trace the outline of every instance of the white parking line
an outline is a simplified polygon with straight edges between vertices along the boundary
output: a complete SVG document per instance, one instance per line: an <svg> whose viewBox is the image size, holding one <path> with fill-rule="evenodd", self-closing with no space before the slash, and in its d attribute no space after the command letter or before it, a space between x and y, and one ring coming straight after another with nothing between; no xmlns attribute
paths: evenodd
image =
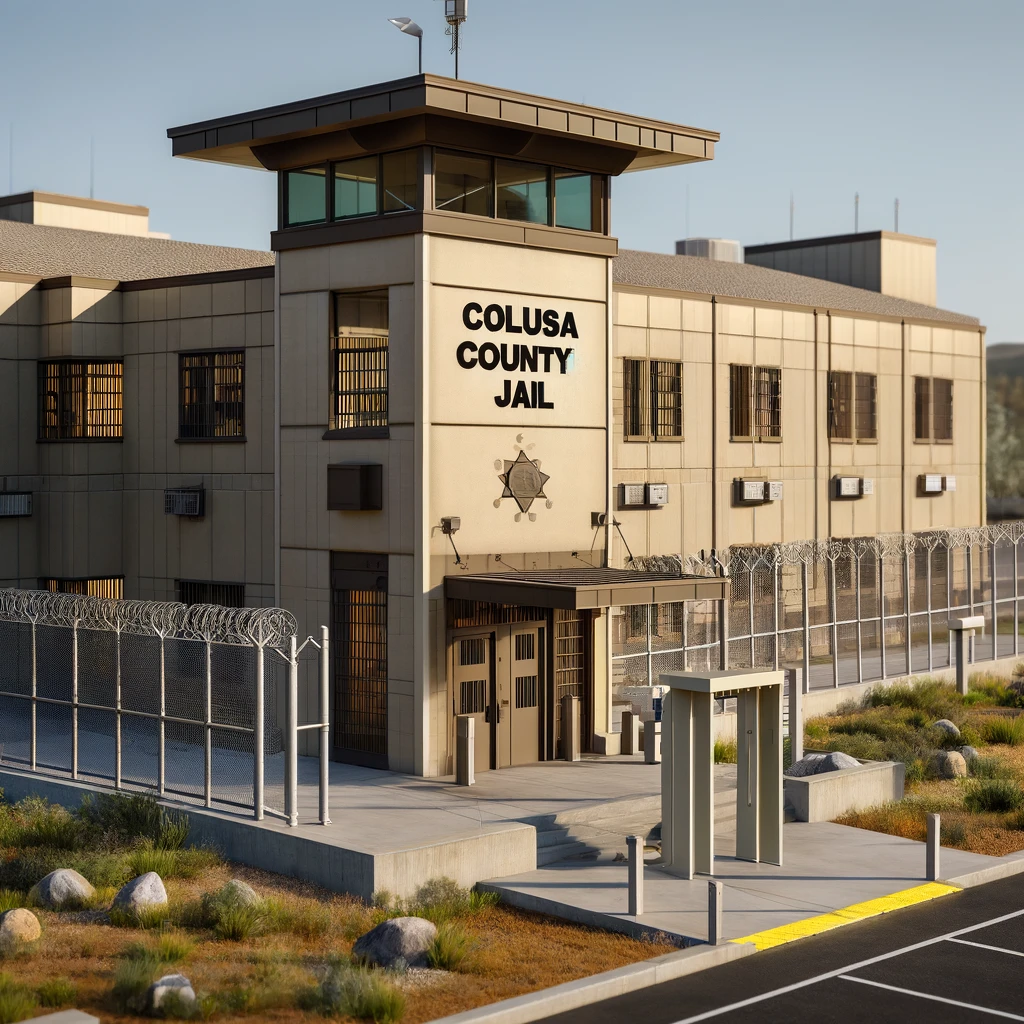
<svg viewBox="0 0 1024 1024"><path fill-rule="evenodd" d="M904 988L862 978L845 975L839 975L841 980L860 983L885 990L971 1010L981 1013L1018 1021L1024 1021L1024 1016L1019 1015L928 993Z"/></svg>
<svg viewBox="0 0 1024 1024"><path fill-rule="evenodd" d="M957 938L952 938L947 941L986 950L995 951L1015 956L1024 957L1024 952L987 944L975 942Z"/></svg>
<svg viewBox="0 0 1024 1024"><path fill-rule="evenodd" d="M758 995L679 1020L674 1024L694 1024L786 994L893 958L997 924L1024 916L1023 909L971 926L946 933L902 948L894 951L844 966L838 969Z"/></svg>

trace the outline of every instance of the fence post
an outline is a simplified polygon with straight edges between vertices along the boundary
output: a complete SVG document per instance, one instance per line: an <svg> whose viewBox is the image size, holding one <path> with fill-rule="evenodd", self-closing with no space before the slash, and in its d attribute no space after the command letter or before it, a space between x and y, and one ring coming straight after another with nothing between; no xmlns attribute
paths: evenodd
<svg viewBox="0 0 1024 1024"><path fill-rule="evenodd" d="M861 592L861 563L859 552L855 557L854 567L856 575L855 590L857 624L856 625L857 647L857 682L864 682L863 666Z"/></svg>
<svg viewBox="0 0 1024 1024"><path fill-rule="evenodd" d="M779 641L780 633L779 615L780 605L779 596L780 580L778 560L776 556L773 567L773 612L774 632L772 669L778 671L780 664Z"/></svg>
<svg viewBox="0 0 1024 1024"><path fill-rule="evenodd" d="M991 587L992 621L992 661L996 660L998 656L998 614L997 591L998 568L997 557L997 543L994 539L991 543L990 565Z"/></svg>
<svg viewBox="0 0 1024 1024"><path fill-rule="evenodd" d="M122 786L122 723L121 719L122 699L121 628L117 627L115 635L116 670L115 685L115 789L121 790Z"/></svg>
<svg viewBox="0 0 1024 1024"><path fill-rule="evenodd" d="M719 616L719 667L721 671L727 671L729 667L728 638L729 632L729 604L727 599L717 601Z"/></svg>
<svg viewBox="0 0 1024 1024"><path fill-rule="evenodd" d="M969 615L974 617L974 588L973 543L968 543L966 550L966 564L968 599ZM967 659L968 663L974 663L974 641L972 636L967 643Z"/></svg>
<svg viewBox="0 0 1024 1024"><path fill-rule="evenodd" d="M286 736L285 787L285 813L289 827L298 827L297 803L297 792L298 786L297 775L298 707L298 666L297 637L293 635L289 639L288 668L288 681L285 730Z"/></svg>
<svg viewBox="0 0 1024 1024"><path fill-rule="evenodd" d="M264 655L262 643L257 642L254 644L256 655L255 704L254 711L254 774L253 815L256 820L264 820L264 733L265 726L264 689Z"/></svg>
<svg viewBox="0 0 1024 1024"><path fill-rule="evenodd" d="M320 709L320 741L319 754L320 758L319 799L319 815L321 825L328 825L331 821L329 815L329 762L330 744L329 727L330 687L329 631L327 626L321 626L320 671L319 689Z"/></svg>
<svg viewBox="0 0 1024 1024"><path fill-rule="evenodd" d="M926 581L927 599L926 603L927 613L927 630L928 658L927 667L929 672L933 672L933 652L932 648L933 642L932 603L932 553L934 549L929 548L927 553L926 570Z"/></svg>
<svg viewBox="0 0 1024 1024"><path fill-rule="evenodd" d="M73 621L72 634L72 758L71 773L72 779L78 780L78 773L79 740L78 727L78 703L79 699L78 660L78 618Z"/></svg>
<svg viewBox="0 0 1024 1024"><path fill-rule="evenodd" d="M808 564L805 558L801 563L802 569L802 607L803 629L803 665L805 684L809 689L810 673L810 640L809 607Z"/></svg>
<svg viewBox="0 0 1024 1024"><path fill-rule="evenodd" d="M205 708L204 747L204 803L207 808L212 806L212 642L207 639L205 650Z"/></svg>
<svg viewBox="0 0 1024 1024"><path fill-rule="evenodd" d="M903 585L905 613L905 650L906 670L908 675L913 672L912 659L912 627L910 577L910 552L909 547L904 547Z"/></svg>
<svg viewBox="0 0 1024 1024"><path fill-rule="evenodd" d="M878 589L879 611L879 627L880 631L879 640L880 661L881 677L884 681L887 677L886 648L885 641L885 603L884 580L884 557L880 552L877 558L878 566Z"/></svg>
<svg viewBox="0 0 1024 1024"><path fill-rule="evenodd" d="M836 559L829 556L828 561L829 567L831 627L833 671L833 688L838 688L839 682L838 623L836 569Z"/></svg>
<svg viewBox="0 0 1024 1024"><path fill-rule="evenodd" d="M687 649L688 639L688 617L690 613L690 602L683 602L682 607L681 640L683 659L683 671L687 671L689 662Z"/></svg>
<svg viewBox="0 0 1024 1024"><path fill-rule="evenodd" d="M1019 654L1019 594L1018 571L1018 540L1014 540L1013 547L1013 653L1015 656Z"/></svg>
<svg viewBox="0 0 1024 1024"><path fill-rule="evenodd" d="M165 793L166 771L165 728L166 700L165 645L165 637L161 633L160 640L159 679L159 711L158 734L158 794L162 797Z"/></svg>
<svg viewBox="0 0 1024 1024"><path fill-rule="evenodd" d="M748 571L748 620L749 642L749 665L752 670L755 666L755 641L754 637L755 627L754 609L753 605L754 601L754 571L751 567Z"/></svg>
<svg viewBox="0 0 1024 1024"><path fill-rule="evenodd" d="M946 563L947 597L946 605L947 619L952 616L953 607L953 553L947 535L946 544ZM954 650L953 646L954 638L951 631L947 631L947 639L948 651L947 664L953 666Z"/></svg>
<svg viewBox="0 0 1024 1024"><path fill-rule="evenodd" d="M31 717L30 748L30 767L34 772L37 768L37 647L36 624L33 620L31 626Z"/></svg>

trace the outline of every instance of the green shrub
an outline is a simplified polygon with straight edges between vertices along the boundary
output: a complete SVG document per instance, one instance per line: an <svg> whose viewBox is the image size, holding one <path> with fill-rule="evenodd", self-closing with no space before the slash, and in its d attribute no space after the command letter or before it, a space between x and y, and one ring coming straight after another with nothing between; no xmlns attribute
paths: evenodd
<svg viewBox="0 0 1024 1024"><path fill-rule="evenodd" d="M23 835L22 843L26 846L42 846L67 851L82 849L89 843L92 831L85 822L59 805L49 805L44 809L39 809L32 814L30 822Z"/></svg>
<svg viewBox="0 0 1024 1024"><path fill-rule="evenodd" d="M973 812L1004 812L1016 810L1024 804L1024 792L1018 783L1011 779L985 779L971 782L966 790L964 798L964 807Z"/></svg>
<svg viewBox="0 0 1024 1024"><path fill-rule="evenodd" d="M272 913L264 901L251 905L245 903L226 885L214 893L207 893L203 896L199 915L203 924L212 929L219 938L235 941L241 941L266 929L272 922ZM194 909L189 911L189 915L196 913Z"/></svg>
<svg viewBox="0 0 1024 1024"><path fill-rule="evenodd" d="M165 922L172 921L174 917L174 911L166 905L149 906L136 910L129 910L119 907L111 907L109 914L110 922L113 927L145 930L164 927Z"/></svg>
<svg viewBox="0 0 1024 1024"><path fill-rule="evenodd" d="M264 900L264 907L268 931L287 932L306 939L319 938L331 931L333 924L331 907L315 901L307 901L295 906L285 906L274 900Z"/></svg>
<svg viewBox="0 0 1024 1024"><path fill-rule="evenodd" d="M1024 806L1008 815L1004 823L1007 829L1019 831L1024 831Z"/></svg>
<svg viewBox="0 0 1024 1024"><path fill-rule="evenodd" d="M376 1024L397 1024L405 1013L405 998L401 991L387 981L381 972L363 969L344 964L338 964L329 968L323 980L305 1001L308 1009L314 1009L327 1016L346 1016L375 1021Z"/></svg>
<svg viewBox="0 0 1024 1024"><path fill-rule="evenodd" d="M392 906L394 910L426 918L438 925L453 918L473 914L497 903L497 894L480 893L461 887L449 877L439 877L429 880L417 889L414 899L407 906L397 900Z"/></svg>
<svg viewBox="0 0 1024 1024"><path fill-rule="evenodd" d="M42 983L37 990L38 1001L42 1006L52 1008L59 1008L72 1005L76 1001L77 993L77 988L71 981L65 978L53 978Z"/></svg>
<svg viewBox="0 0 1024 1024"><path fill-rule="evenodd" d="M1024 743L1024 717L1018 717L1012 718L1000 716L993 717L984 723L982 729L983 735L986 741L993 744L1006 744L1014 746Z"/></svg>
<svg viewBox="0 0 1024 1024"><path fill-rule="evenodd" d="M122 844L130 844L142 839L149 839L156 848L174 850L184 846L189 831L188 818L183 813L165 810L150 794L101 794L85 797L78 813L80 817L94 825L111 841Z"/></svg>
<svg viewBox="0 0 1024 1024"><path fill-rule="evenodd" d="M465 972L470 971L476 966L476 958L479 945L457 922L449 921L441 924L433 941L427 951L427 960L431 967L444 970Z"/></svg>
<svg viewBox="0 0 1024 1024"><path fill-rule="evenodd" d="M940 820L940 844L948 847L956 847L963 846L967 839L967 830L963 819L956 818L951 820Z"/></svg>
<svg viewBox="0 0 1024 1024"><path fill-rule="evenodd" d="M969 772L972 777L980 779L1012 779L1014 775L1013 771L1002 759L992 756L979 756L968 761Z"/></svg>
<svg viewBox="0 0 1024 1024"><path fill-rule="evenodd" d="M25 902L24 896L18 891L7 889L0 889L0 914L15 908L23 907Z"/></svg>
<svg viewBox="0 0 1024 1024"><path fill-rule="evenodd" d="M125 960L117 967L111 992L112 1000L116 1008L122 1012L140 1014L146 1010L146 996L149 987L156 978L160 969L157 961L150 958Z"/></svg>
<svg viewBox="0 0 1024 1024"><path fill-rule="evenodd" d="M155 872L163 878L171 878L176 874L177 856L177 851L161 848L146 847L135 850L127 856L127 864L134 878L151 871Z"/></svg>
<svg viewBox="0 0 1024 1024"><path fill-rule="evenodd" d="M716 740L714 744L714 763L736 763L737 759L737 744L733 741L726 741Z"/></svg>
<svg viewBox="0 0 1024 1024"><path fill-rule="evenodd" d="M151 945L135 942L126 946L121 955L124 959L149 961L156 964L175 964L187 958L194 949L194 942L184 935L172 931L162 934L157 942Z"/></svg>
<svg viewBox="0 0 1024 1024"><path fill-rule="evenodd" d="M18 983L9 975L5 973L0 973L0 1024L14 1024L32 1016L38 1003L36 995L27 987Z"/></svg>

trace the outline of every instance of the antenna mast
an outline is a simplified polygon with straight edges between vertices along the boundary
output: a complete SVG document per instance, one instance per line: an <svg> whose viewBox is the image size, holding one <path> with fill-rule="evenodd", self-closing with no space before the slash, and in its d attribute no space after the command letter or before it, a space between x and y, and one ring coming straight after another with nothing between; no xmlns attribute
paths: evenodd
<svg viewBox="0 0 1024 1024"><path fill-rule="evenodd" d="M897 197L894 201L894 232L899 234L899 200Z"/></svg>
<svg viewBox="0 0 1024 1024"><path fill-rule="evenodd" d="M467 8L468 0L445 0L445 16L448 26L446 33L452 40L450 51L455 57L455 79L459 78L458 61L459 50L461 46L461 27L467 18Z"/></svg>
<svg viewBox="0 0 1024 1024"><path fill-rule="evenodd" d="M795 203L793 194L791 191L789 214L789 235L791 242L794 238L794 223Z"/></svg>
<svg viewBox="0 0 1024 1024"><path fill-rule="evenodd" d="M855 233L859 233L859 192L855 192L854 203L855 225Z"/></svg>

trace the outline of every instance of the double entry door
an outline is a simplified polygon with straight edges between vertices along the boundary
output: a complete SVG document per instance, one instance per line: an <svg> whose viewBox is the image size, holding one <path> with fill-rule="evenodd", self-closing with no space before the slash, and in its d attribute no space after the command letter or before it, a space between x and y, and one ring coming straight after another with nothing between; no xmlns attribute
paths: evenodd
<svg viewBox="0 0 1024 1024"><path fill-rule="evenodd" d="M545 629L542 623L519 623L456 633L453 639L454 714L471 715L475 720L475 771L536 762L541 758L541 707L544 700L544 655Z"/></svg>

